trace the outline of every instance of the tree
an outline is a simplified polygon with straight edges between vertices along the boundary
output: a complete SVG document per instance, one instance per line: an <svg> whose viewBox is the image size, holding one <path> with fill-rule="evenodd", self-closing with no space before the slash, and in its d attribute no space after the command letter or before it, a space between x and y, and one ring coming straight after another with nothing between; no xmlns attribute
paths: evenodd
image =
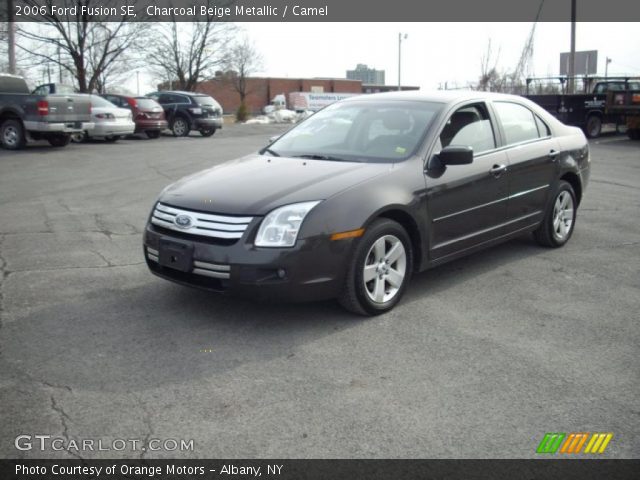
<svg viewBox="0 0 640 480"><path fill-rule="evenodd" d="M179 22L174 15L171 22L157 24L153 43L146 51L145 61L150 67L153 73L164 81L169 81L175 89L194 91L202 80L213 76L216 70L227 61L228 50L233 38L236 28L232 23L218 22L218 18L213 15L209 15L196 22ZM207 6L213 5L212 0L207 0ZM222 2L223 6L233 2ZM215 5L221 5L220 1Z"/></svg>
<svg viewBox="0 0 640 480"><path fill-rule="evenodd" d="M151 24L146 22L129 22L125 16L120 17L115 21L104 21L104 17L86 14L76 14L52 15L50 7L47 14L41 16L39 23L23 23L18 32L25 42L20 42L20 47L26 54L33 65L45 63L53 64L70 74L80 92L94 92L103 84L102 79L121 67L123 63L131 64L136 53L140 51L146 34L151 29ZM119 5L118 0L105 0L99 3L95 0L77 0L71 3L79 8L97 6L106 7ZM51 5L55 3L51 0L43 1L23 0L26 5ZM143 16L145 12L139 12L138 16Z"/></svg>
<svg viewBox="0 0 640 480"><path fill-rule="evenodd" d="M226 77L226 79L240 96L240 106L237 113L237 120L242 121L246 120L247 114L247 107L245 101L246 97L250 93L248 82L248 77L262 68L262 57L254 45L246 36L243 40L233 46L229 53L227 67L229 73Z"/></svg>
<svg viewBox="0 0 640 480"><path fill-rule="evenodd" d="M497 67L500 53L499 49L494 61L491 40L489 39L486 52L481 58L481 75L478 81L477 89L483 91L502 91L506 81L506 76L498 72Z"/></svg>

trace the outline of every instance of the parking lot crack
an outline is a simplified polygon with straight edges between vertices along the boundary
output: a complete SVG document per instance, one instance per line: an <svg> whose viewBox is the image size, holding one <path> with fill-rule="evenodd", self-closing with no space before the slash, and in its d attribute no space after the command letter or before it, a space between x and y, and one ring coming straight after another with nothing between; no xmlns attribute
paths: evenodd
<svg viewBox="0 0 640 480"><path fill-rule="evenodd" d="M171 181L175 180L172 177L165 173L160 170L157 166L151 165L150 166L147 162L147 167L152 170L158 175L163 177Z"/></svg>
<svg viewBox="0 0 640 480"><path fill-rule="evenodd" d="M66 445L68 446L70 442L69 428L68 421L71 422L72 420L69 416L64 410L56 401L54 396L50 394L51 406L52 410L56 412L59 417L63 430L62 435L66 441ZM66 448L65 451L70 455L74 457L82 460L83 458L76 452L69 448Z"/></svg>
<svg viewBox="0 0 640 480"><path fill-rule="evenodd" d="M94 254L100 258L106 265L103 265L107 267L111 267L115 266L105 257L99 251L95 250L90 250L90 252Z"/></svg>
<svg viewBox="0 0 640 480"><path fill-rule="evenodd" d="M151 414L144 404L141 400L139 400L140 406L144 413L143 418L143 422L146 427L147 431L143 440L139 459L143 460L147 452L147 447L152 436L155 432L152 423Z"/></svg>
<svg viewBox="0 0 640 480"><path fill-rule="evenodd" d="M2 249L4 241L4 235L0 235L0 330L3 326L4 306L4 292L3 288L5 279L9 274L6 270L7 263L2 255ZM1 356L1 350L0 353Z"/></svg>

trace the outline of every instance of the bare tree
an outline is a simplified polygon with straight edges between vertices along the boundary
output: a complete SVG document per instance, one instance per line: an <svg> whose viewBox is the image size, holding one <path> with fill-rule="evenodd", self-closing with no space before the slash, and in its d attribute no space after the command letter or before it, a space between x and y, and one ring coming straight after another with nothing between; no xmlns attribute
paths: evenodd
<svg viewBox="0 0 640 480"><path fill-rule="evenodd" d="M500 49L494 59L494 56L492 48L491 39L489 39L486 52L481 58L481 75L478 81L477 89L483 91L502 91L506 80L506 76L498 71L497 67L500 54Z"/></svg>
<svg viewBox="0 0 640 480"><path fill-rule="evenodd" d="M239 95L240 99L240 106L237 113L238 121L244 121L247 116L246 97L251 93L248 81L249 76L262 69L262 56L251 41L246 37L233 46L230 50L226 67L228 71L225 77L225 79Z"/></svg>
<svg viewBox="0 0 640 480"><path fill-rule="evenodd" d="M213 76L216 70L227 62L228 49L232 41L236 28L233 24L217 21L217 17L211 15L195 22L180 22L173 16L171 22L157 24L153 45L147 49L145 61L157 77L170 82L174 88L193 92L202 80ZM212 2L208 0L207 5Z"/></svg>
<svg viewBox="0 0 640 480"><path fill-rule="evenodd" d="M144 22L129 22L125 16L120 17L115 21L103 21L103 17L86 14L51 15L50 7L48 13L41 16L39 23L23 23L19 30L19 34L24 41L20 43L20 48L26 53L32 64L50 63L56 65L74 78L80 92L91 92L100 88L102 79L118 68L125 60L130 62L134 54L140 50L146 32L150 30L151 24ZM79 11L81 7L117 5L117 0L106 0L99 4L94 0L76 0L73 4L77 6ZM24 0L25 4L42 5L43 1ZM51 6L54 1L46 0L44 4Z"/></svg>

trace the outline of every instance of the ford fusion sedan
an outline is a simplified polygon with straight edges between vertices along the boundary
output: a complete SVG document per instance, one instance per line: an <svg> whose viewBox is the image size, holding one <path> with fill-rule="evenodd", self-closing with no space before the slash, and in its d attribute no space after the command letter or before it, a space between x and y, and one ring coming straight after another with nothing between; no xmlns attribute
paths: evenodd
<svg viewBox="0 0 640 480"><path fill-rule="evenodd" d="M399 302L413 274L530 232L543 247L561 247L570 239L575 228L576 214L589 179L590 163L588 144L580 129L566 126L535 104L518 96L451 91L430 93L402 92L360 96L332 104L293 128L259 152L198 172L165 188L153 206L144 235L144 252L148 266L154 274L175 282L219 292L246 294L253 298L300 300L338 299L349 311L372 316L388 311Z"/></svg>

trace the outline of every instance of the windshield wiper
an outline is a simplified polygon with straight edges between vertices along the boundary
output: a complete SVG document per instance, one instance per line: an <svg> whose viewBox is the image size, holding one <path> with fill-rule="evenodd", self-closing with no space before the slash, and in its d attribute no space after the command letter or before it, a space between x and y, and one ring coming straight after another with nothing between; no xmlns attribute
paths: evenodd
<svg viewBox="0 0 640 480"><path fill-rule="evenodd" d="M337 161L351 161L346 159L329 155L315 154L303 154L301 155L297 155L293 157L296 158L301 158L318 160Z"/></svg>
<svg viewBox="0 0 640 480"><path fill-rule="evenodd" d="M260 152L261 155L264 155L264 153L268 153L273 156L275 157L279 157L280 155L278 153L267 147L267 148L262 149Z"/></svg>

